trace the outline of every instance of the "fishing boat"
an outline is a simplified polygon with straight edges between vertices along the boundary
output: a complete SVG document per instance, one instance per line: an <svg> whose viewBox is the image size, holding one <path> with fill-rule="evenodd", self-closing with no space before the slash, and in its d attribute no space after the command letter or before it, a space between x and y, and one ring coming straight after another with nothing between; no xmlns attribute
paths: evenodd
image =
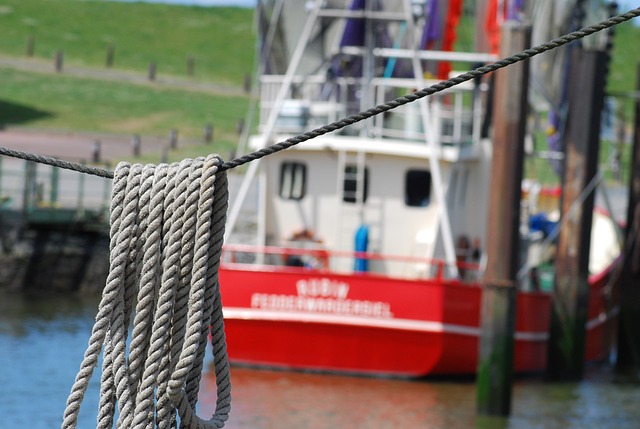
<svg viewBox="0 0 640 429"><path fill-rule="evenodd" d="M489 84L481 80L466 83L250 163L230 211L220 275L229 357L232 363L292 369L407 377L472 374L477 370L482 289L492 154L487 103ZM494 52L452 52L452 35L436 40L429 39L438 23L459 18L461 2L450 2L448 15L434 8L438 1L258 1L258 25L262 32L258 133L248 140L251 150L259 149L455 75L451 62L470 68L496 60ZM526 213L539 215L523 220L521 247L522 274L517 299L514 370L519 373L542 371L546 363L551 301L553 221L530 207ZM613 221L599 210L594 214L590 276L590 296L586 359L593 360L608 357L615 306L610 283L619 252ZM251 234L237 234L239 224L252 225ZM256 218L248 219L247 204L251 205ZM526 201L533 201L533 192L526 190Z"/></svg>

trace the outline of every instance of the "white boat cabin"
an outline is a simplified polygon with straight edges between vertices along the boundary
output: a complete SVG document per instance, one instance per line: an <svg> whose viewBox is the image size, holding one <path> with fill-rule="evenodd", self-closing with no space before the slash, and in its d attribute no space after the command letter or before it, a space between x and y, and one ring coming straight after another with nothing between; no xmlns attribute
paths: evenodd
<svg viewBox="0 0 640 429"><path fill-rule="evenodd" d="M420 101L401 107L350 129L316 138L262 160L259 174L261 198L258 221L261 245L290 247L311 246L329 251L328 266L331 270L347 272L358 270L411 278L433 276L441 266L433 260L452 260L446 249L448 239L457 259L476 264L485 238L488 184L490 173L490 143L480 138L481 104L475 100L482 93L472 84L458 86L424 103L425 112L420 111ZM251 148L257 149L330 122L345 114L345 106L339 102L316 101L309 90L303 99L285 98L269 141L258 135L251 140ZM408 91L409 80L387 78L374 82L377 104L382 103L389 92ZM261 118L269 118L274 86L279 86L283 76L265 76L262 83ZM356 251L372 253L371 259L363 263L351 253ZM317 79L314 86L320 90L323 82ZM318 264L315 257L309 264Z"/></svg>

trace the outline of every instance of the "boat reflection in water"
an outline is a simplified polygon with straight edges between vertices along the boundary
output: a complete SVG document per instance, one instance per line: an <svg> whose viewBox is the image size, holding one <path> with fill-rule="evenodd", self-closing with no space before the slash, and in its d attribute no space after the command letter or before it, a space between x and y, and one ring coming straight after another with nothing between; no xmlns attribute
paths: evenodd
<svg viewBox="0 0 640 429"><path fill-rule="evenodd" d="M373 429L391 428L468 429L532 429L536 428L555 429L636 429L640 420L640 410L636 407L640 397L640 385L626 382L613 383L614 376L602 367L587 373L585 382L549 384L537 379L521 380L514 385L513 409L510 418L484 418L476 416L475 384L471 381L439 381L387 379L253 369L232 367L233 401L231 416L225 427L232 429L294 429L362 428ZM199 408L200 415L205 416L213 413L215 401L215 380L212 373L207 373L202 380Z"/></svg>

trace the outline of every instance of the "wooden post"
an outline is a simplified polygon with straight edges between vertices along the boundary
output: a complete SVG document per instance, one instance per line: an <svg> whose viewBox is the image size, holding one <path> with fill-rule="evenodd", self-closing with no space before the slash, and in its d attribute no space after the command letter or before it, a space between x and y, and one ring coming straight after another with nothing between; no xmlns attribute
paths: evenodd
<svg viewBox="0 0 640 429"><path fill-rule="evenodd" d="M33 161L26 161L25 166L24 186L23 193L23 214L26 216L33 207L34 205L34 198L36 183L36 172L37 164Z"/></svg>
<svg viewBox="0 0 640 429"><path fill-rule="evenodd" d="M555 275L550 332L548 346L547 377L553 380L580 380L583 374L589 292L588 276L589 252L595 192L589 192L583 202L576 206L559 233L555 265ZM607 55L604 51L588 51L578 48L573 52L572 65L572 77L569 89L569 110L565 136L565 154L563 172L563 184L561 200L561 219L569 215L569 211L596 175L599 149L600 118L604 100L604 90L606 81Z"/></svg>
<svg viewBox="0 0 640 429"><path fill-rule="evenodd" d="M150 62L148 69L148 77L150 81L154 81L156 77L156 66L155 62Z"/></svg>
<svg viewBox="0 0 640 429"><path fill-rule="evenodd" d="M205 125L204 130L204 139L205 143L211 143L213 140L213 135L214 129L212 124L209 123Z"/></svg>
<svg viewBox="0 0 640 429"><path fill-rule="evenodd" d="M59 183L59 179L60 167L52 167L51 171L50 190L50 201L51 207L55 207L57 203L58 199Z"/></svg>
<svg viewBox="0 0 640 429"><path fill-rule="evenodd" d="M58 50L55 54L55 60L54 58L55 66L55 71L58 72L62 72L63 68L63 52Z"/></svg>
<svg viewBox="0 0 640 429"><path fill-rule="evenodd" d="M248 94L251 90L251 75L247 73L246 73L244 77L243 86L244 92Z"/></svg>
<svg viewBox="0 0 640 429"><path fill-rule="evenodd" d="M621 305L618 332L616 369L620 371L632 370L639 371L640 367L640 219L640 64L637 73L637 83L638 93L635 103L635 124L632 154L627 217L624 251L624 258L620 282Z"/></svg>
<svg viewBox="0 0 640 429"><path fill-rule="evenodd" d="M101 158L101 144L100 140L95 140L93 144L92 151L92 162L95 163L99 163Z"/></svg>
<svg viewBox="0 0 640 429"><path fill-rule="evenodd" d="M109 44L107 47L106 62L106 66L107 68L111 68L113 66L114 62L115 48L113 44Z"/></svg>
<svg viewBox="0 0 640 429"><path fill-rule="evenodd" d="M172 149L176 149L178 144L178 130L176 129L171 129L169 137L169 148Z"/></svg>
<svg viewBox="0 0 640 429"><path fill-rule="evenodd" d="M31 57L34 55L35 37L32 33L28 38L27 42L27 46L26 53L27 57Z"/></svg>
<svg viewBox="0 0 640 429"><path fill-rule="evenodd" d="M483 285L479 363L477 377L477 406L479 414L497 416L510 415L512 383L516 301L516 279L518 267L521 183L522 179L528 87L529 61L524 61L495 73L495 94L493 140L493 161L488 221L487 264ZM531 26L510 22L503 24L501 56L507 56L525 49L530 45Z"/></svg>
<svg viewBox="0 0 640 429"><path fill-rule="evenodd" d="M194 76L195 72L195 60L194 56L189 56L187 59L187 75L190 76Z"/></svg>
<svg viewBox="0 0 640 429"><path fill-rule="evenodd" d="M139 135L135 133L132 137L132 152L134 157L139 157L141 154L141 139Z"/></svg>

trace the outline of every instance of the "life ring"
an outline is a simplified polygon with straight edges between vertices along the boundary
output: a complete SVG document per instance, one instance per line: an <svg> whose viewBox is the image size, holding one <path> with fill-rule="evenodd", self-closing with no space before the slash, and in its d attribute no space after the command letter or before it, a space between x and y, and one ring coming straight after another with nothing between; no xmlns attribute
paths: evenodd
<svg viewBox="0 0 640 429"><path fill-rule="evenodd" d="M327 250L321 247L323 241L317 237L313 230L307 229L304 229L293 232L286 241L290 248L299 248L305 250L303 253L284 251L282 255L283 264L287 266L308 268L313 269L322 269L328 266L328 254ZM311 243L314 247L305 247Z"/></svg>

